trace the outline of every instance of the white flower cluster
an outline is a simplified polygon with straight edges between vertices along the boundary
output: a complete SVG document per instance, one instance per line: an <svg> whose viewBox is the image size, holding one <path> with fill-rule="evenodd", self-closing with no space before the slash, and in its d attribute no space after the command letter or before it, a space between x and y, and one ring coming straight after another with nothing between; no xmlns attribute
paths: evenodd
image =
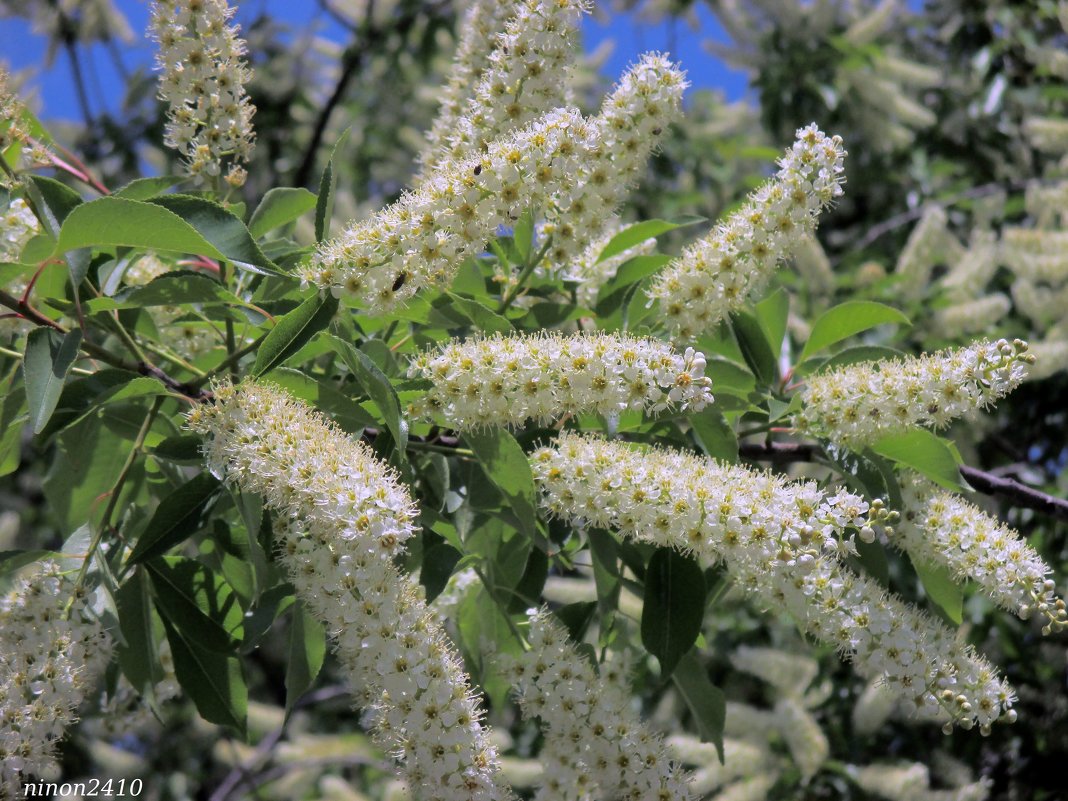
<svg viewBox="0 0 1068 801"><path fill-rule="evenodd" d="M17 169L35 164L48 164L51 160L51 153L45 145L32 139L27 121L25 106L11 85L11 76L4 65L0 63L0 152L9 158L15 158L15 162L12 166ZM0 187L8 187L10 179L5 171L0 171Z"/></svg>
<svg viewBox="0 0 1068 801"><path fill-rule="evenodd" d="M874 581L847 568L840 557L853 549L849 528L858 528L865 540L875 537L871 525L888 519L885 508L844 492L829 497L813 483L794 483L773 475L667 450L640 451L624 443L564 433L553 447L541 449L530 458L545 509L574 523L615 529L625 536L690 551L704 567L722 561L737 584L765 605L788 612L802 629L821 642L834 645L862 676L881 676L898 695L912 701L918 713L938 713L965 728L978 724L985 733L997 719L1014 720L1013 693L991 666L936 619L893 596Z"/></svg>
<svg viewBox="0 0 1068 801"><path fill-rule="evenodd" d="M923 477L911 473L903 476L900 481L904 505L900 523L890 540L919 560L943 566L957 577L972 579L1000 606L1026 619L1036 612L1049 619L1042 633L1068 627L1068 614L1063 600L1054 597L1054 582L1047 578L1051 570L1034 549L1014 531L955 494L941 489Z"/></svg>
<svg viewBox="0 0 1068 801"><path fill-rule="evenodd" d="M1036 149L1054 155L1060 155L1068 152L1068 120L1056 117L1042 117L1034 115L1028 117L1024 120L1022 128L1025 135Z"/></svg>
<svg viewBox="0 0 1068 801"><path fill-rule="evenodd" d="M702 742L690 735L674 734L665 739L665 743L672 754L685 765L693 768L691 781L689 785L692 796L704 797L712 791L725 786L729 787L754 775L770 776L775 781L780 774L775 765L776 759L764 743L759 744L732 737L723 737L724 760L721 764L714 744Z"/></svg>
<svg viewBox="0 0 1068 801"><path fill-rule="evenodd" d="M580 162L575 192L555 195L546 211L542 233L553 238L547 256L550 263L564 270L576 260L594 237L605 229L619 209L670 124L680 116L683 91L688 86L683 72L662 54L646 53L625 74L613 92L605 98L599 115L590 121L596 131L597 147Z"/></svg>
<svg viewBox="0 0 1068 801"><path fill-rule="evenodd" d="M611 417L627 410L659 411L670 408L699 411L712 401L711 380L704 376L705 356L689 347L681 356L667 342L615 333L579 333L567 336L551 333L451 341L412 360L408 376L430 379L434 385L410 410L421 417L441 413L451 426L461 429L506 425L520 426L530 418L544 424L565 415L594 412Z"/></svg>
<svg viewBox="0 0 1068 801"><path fill-rule="evenodd" d="M774 713L780 733L789 750L791 755L801 774L802 782L808 782L818 772L830 755L830 744L818 722L799 700L794 698L782 698L776 702Z"/></svg>
<svg viewBox="0 0 1068 801"><path fill-rule="evenodd" d="M660 737L648 730L632 709L627 688L625 664L606 663L598 675L593 666L570 642L566 630L544 610L530 615L528 638L531 648L519 657L501 657L506 676L511 680L525 716L541 718L546 744L542 759L546 764L544 783L535 797L539 801L563 799L613 798L637 801L689 799L688 777L671 758Z"/></svg>
<svg viewBox="0 0 1068 801"><path fill-rule="evenodd" d="M426 286L447 283L465 258L479 251L501 226L512 226L526 208L545 206L550 196L565 197L575 191L579 166L597 146L596 131L576 109L557 109L519 131L490 143L486 154L461 162L446 161L431 173L419 187L368 220L351 224L341 235L321 244L311 263L301 267L301 278L340 295L353 296L375 312L388 310Z"/></svg>
<svg viewBox="0 0 1068 801"><path fill-rule="evenodd" d="M215 405L194 410L188 425L205 436L204 455L211 470L244 490L261 494L266 504L280 513L276 528L282 560L299 597L324 622L380 743L399 761L402 774L418 798L445 801L507 798L509 793L498 785L496 752L479 720L480 712L463 667L433 613L426 608L419 586L392 563L416 529L417 508L395 473L318 414L273 387L248 383L235 387L224 385L215 388Z"/></svg>
<svg viewBox="0 0 1068 801"><path fill-rule="evenodd" d="M949 271L941 282L942 288L953 301L963 301L979 297L996 271L998 264L998 248L996 236L991 230L977 229L973 233L967 249L962 251L956 261L950 267ZM947 233L947 241L956 239Z"/></svg>
<svg viewBox="0 0 1068 801"><path fill-rule="evenodd" d="M907 298L918 299L927 290L933 268L940 263L950 264L957 263L963 252L963 247L948 229L946 211L940 206L932 205L925 208L919 222L913 229L896 262L894 273L899 279L897 285Z"/></svg>
<svg viewBox="0 0 1068 801"><path fill-rule="evenodd" d="M244 183L245 171L239 165L249 159L254 143L252 120L255 109L243 88L252 76L244 60L245 44L230 21L234 13L224 0L154 0L151 11L151 34L158 44L157 67L160 71L159 97L169 105L164 142L183 156L189 175L221 176L225 160L230 166L226 180L236 187Z"/></svg>
<svg viewBox="0 0 1068 801"><path fill-rule="evenodd" d="M794 418L794 426L802 432L825 437L851 448L869 445L886 436L903 433L920 426L944 427L953 420L976 409L986 408L1018 386L1026 375L1026 366L1034 362L1025 342L997 340L920 356L849 365L810 376L802 394L803 406Z"/></svg>
<svg viewBox="0 0 1068 801"><path fill-rule="evenodd" d="M800 697L818 675L819 664L810 657L795 653L764 647L741 646L732 653L730 659L733 666L760 679L768 684L782 697L791 698Z"/></svg>
<svg viewBox="0 0 1068 801"><path fill-rule="evenodd" d="M815 295L828 295L833 291L835 284L835 275L828 256L815 234L807 234L799 238L794 248L793 259L793 264L803 281L804 288Z"/></svg>
<svg viewBox="0 0 1068 801"><path fill-rule="evenodd" d="M1018 278L1060 286L1068 280L1068 231L1013 227L1007 227L1002 231L1001 254L1004 262Z"/></svg>
<svg viewBox="0 0 1068 801"><path fill-rule="evenodd" d="M0 261L16 262L22 250L31 238L40 231L40 225L35 215L22 198L15 198L10 202L0 218Z"/></svg>
<svg viewBox="0 0 1068 801"><path fill-rule="evenodd" d="M608 281L615 277L620 267L633 258L640 255L649 255L655 250L656 240L651 238L607 258L600 260L600 255L612 238L626 227L616 220L606 226L603 233L595 239L573 260L561 263L551 262L550 270L559 270L562 277L566 280L576 282L576 299L581 306L592 309L596 303L599 291Z"/></svg>
<svg viewBox="0 0 1068 801"><path fill-rule="evenodd" d="M112 642L91 612L87 594L75 585L55 561L42 561L0 601L0 797L21 798L22 784L30 775L48 779L59 774L54 749L67 727L77 720L77 710L102 675L110 659Z"/></svg>
<svg viewBox="0 0 1068 801"><path fill-rule="evenodd" d="M485 71L496 42L497 34L511 17L516 16L521 0L473 0L458 23L460 40L443 89L439 111L427 136L428 142L421 156L421 163L424 170L432 169L440 155L447 147L449 137L455 129L473 87L477 87Z"/></svg>
<svg viewBox="0 0 1068 801"><path fill-rule="evenodd" d="M995 292L979 298L957 302L937 310L933 316L932 323L934 330L943 336L952 337L973 335L986 330L1007 315L1012 307L1012 302L1008 296L1000 292Z"/></svg>
<svg viewBox="0 0 1068 801"><path fill-rule="evenodd" d="M1068 369L1068 329L1061 327L1055 330L1051 330L1047 339L1032 346L1033 354L1036 358L1036 366L1028 375L1028 379L1037 380L1046 378L1058 372Z"/></svg>
<svg viewBox="0 0 1068 801"><path fill-rule="evenodd" d="M499 36L478 82L462 113L447 128L435 126L430 139L446 142L437 159L426 166L433 169L447 162L463 161L483 154L490 142L515 129L527 125L549 110L566 104L569 84L568 68L574 57L579 19L589 7L589 0L521 0Z"/></svg>
<svg viewBox="0 0 1068 801"><path fill-rule="evenodd" d="M842 193L844 151L840 137L827 137L814 125L797 130L797 141L779 162L780 169L775 178L755 191L741 209L733 213L708 236L691 245L659 275L649 292L651 298L659 301L660 311L673 331L685 337L693 337L706 332L733 310L741 306L750 293L763 286L781 259L789 255L801 237L815 230L820 211Z"/></svg>
<svg viewBox="0 0 1068 801"><path fill-rule="evenodd" d="M848 766L849 775L858 786L867 793L887 801L986 801L990 793L989 783L982 781L966 783L948 790L931 790L929 770L923 763L906 763L897 765L879 764L860 767Z"/></svg>

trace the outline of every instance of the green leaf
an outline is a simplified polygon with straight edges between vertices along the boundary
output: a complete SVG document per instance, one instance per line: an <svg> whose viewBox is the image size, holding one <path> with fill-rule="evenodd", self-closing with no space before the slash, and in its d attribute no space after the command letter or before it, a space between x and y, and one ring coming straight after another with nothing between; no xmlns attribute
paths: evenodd
<svg viewBox="0 0 1068 801"><path fill-rule="evenodd" d="M614 236L602 250L598 258L598 262L608 259L649 239L679 228L704 222L705 218L693 216L683 218L676 222L659 219L646 220L626 227Z"/></svg>
<svg viewBox="0 0 1068 801"><path fill-rule="evenodd" d="M828 310L815 322L799 359L803 361L812 355L837 342L878 325L892 323L910 325L909 319L901 312L889 306L871 301L848 301Z"/></svg>
<svg viewBox="0 0 1068 801"><path fill-rule="evenodd" d="M709 406L699 413L691 414L689 418L695 436L701 449L710 457L726 462L734 463L738 462L738 446L737 435L733 429L726 421L722 412L713 406Z"/></svg>
<svg viewBox="0 0 1068 801"><path fill-rule="evenodd" d="M80 329L76 328L62 336L55 331L45 327L39 327L29 331L23 362L23 370L29 414L29 422L35 434L41 433L56 407L67 376L77 356L82 337Z"/></svg>
<svg viewBox="0 0 1068 801"><path fill-rule="evenodd" d="M637 255L620 266L615 275L599 288L596 305L599 314L604 315L609 314L622 304L626 290L634 284L654 274L671 261L671 257L663 254Z"/></svg>
<svg viewBox="0 0 1068 801"><path fill-rule="evenodd" d="M329 293L324 294L316 293L303 302L300 306L278 319L274 327L265 338L258 351L252 375L258 377L278 366L295 353L317 333L325 329L331 321L338 308L338 299Z"/></svg>
<svg viewBox="0 0 1068 801"><path fill-rule="evenodd" d="M303 602L298 601L292 608L289 653L285 680L286 692L286 716L291 713L297 701L313 684L322 666L326 650L326 637L324 628L317 618L305 609Z"/></svg>
<svg viewBox="0 0 1068 801"><path fill-rule="evenodd" d="M963 588L955 582L952 576L945 567L910 558L929 598L941 609L954 624L959 625L963 618Z"/></svg>
<svg viewBox="0 0 1068 801"><path fill-rule="evenodd" d="M203 440L199 435L177 435L165 438L150 451L153 457L179 463L194 464L201 464L203 458L201 447Z"/></svg>
<svg viewBox="0 0 1068 801"><path fill-rule="evenodd" d="M168 621L186 636L193 637L201 647L224 654L233 651L243 636L243 612L231 588L212 570L195 560L177 557L164 557L146 563L152 582L158 609Z"/></svg>
<svg viewBox="0 0 1068 801"><path fill-rule="evenodd" d="M205 471L191 479L162 500L157 507L144 532L138 540L128 560L131 565L162 555L206 525L211 507L217 498L221 485L218 479Z"/></svg>
<svg viewBox="0 0 1068 801"><path fill-rule="evenodd" d="M723 692L711 682L695 653L692 649L679 662L672 676L673 681L695 718L702 741L714 743L722 765L724 761L723 740L726 712L726 702Z"/></svg>
<svg viewBox="0 0 1068 801"><path fill-rule="evenodd" d="M508 431L498 428L477 432L466 432L463 438L475 453L489 479L505 497L515 514L524 534L533 539L536 534L536 492L529 462L520 445Z"/></svg>
<svg viewBox="0 0 1068 801"><path fill-rule="evenodd" d="M326 380L315 380L302 371L281 366L273 372L271 380L291 394L315 406L330 417L348 433L358 436L364 428L375 426L377 421L357 403Z"/></svg>
<svg viewBox="0 0 1068 801"><path fill-rule="evenodd" d="M164 623L171 648L176 676L183 690L193 701L199 713L206 721L233 728L244 736L246 729L248 692L239 659L205 649L198 644L198 638L194 632L182 632L165 619Z"/></svg>
<svg viewBox="0 0 1068 801"><path fill-rule="evenodd" d="M259 272L279 272L278 268L261 250L240 218L222 206L204 198L179 194L173 194L155 197L149 202L173 212L191 226L229 260L240 266Z"/></svg>
<svg viewBox="0 0 1068 801"><path fill-rule="evenodd" d="M693 646L699 636L703 618L706 590L703 572L694 560L668 548L658 548L650 559L646 574L641 626L642 644L660 661L661 675L664 680L671 675L680 660Z"/></svg>
<svg viewBox="0 0 1068 801"><path fill-rule="evenodd" d="M38 209L45 218L42 222L46 231L54 238L58 236L61 227L71 212L84 202L81 196L71 188L56 180L32 174L30 178L31 183L29 188L30 194Z"/></svg>
<svg viewBox="0 0 1068 801"><path fill-rule="evenodd" d="M119 189L112 193L112 197L118 197L133 200L147 200L164 192L168 189L186 180L185 176L170 175L134 179Z"/></svg>
<svg viewBox="0 0 1068 801"><path fill-rule="evenodd" d="M117 592L115 597L123 640L116 648L120 669L137 692L143 695L150 694L153 686L164 677L159 660L158 644L155 637L151 598L146 573L142 570L137 570L124 581Z"/></svg>
<svg viewBox="0 0 1068 801"><path fill-rule="evenodd" d="M420 582L424 587L427 603L432 602L444 589L462 555L457 549L445 542L439 542L424 550L419 578Z"/></svg>
<svg viewBox="0 0 1068 801"><path fill-rule="evenodd" d="M405 459L408 437L408 424L402 414L400 402L395 390L387 377L369 356L340 338L330 335L329 340L333 347L342 357L350 371L379 408L387 426L394 438L400 458Z"/></svg>
<svg viewBox="0 0 1068 801"><path fill-rule="evenodd" d="M7 575L53 554L51 550L34 549L30 550L10 550L0 551L0 578Z"/></svg>
<svg viewBox="0 0 1068 801"><path fill-rule="evenodd" d="M347 128L338 138L332 150L326 166L321 177L315 209L315 236L318 243L328 238L330 221L333 211L333 196L336 180L333 164L339 150L344 147L352 128Z"/></svg>
<svg viewBox="0 0 1068 801"><path fill-rule="evenodd" d="M731 315L732 328L740 350L747 364L761 385L770 386L778 381L778 366L774 351L757 319L743 310Z"/></svg>
<svg viewBox="0 0 1068 801"><path fill-rule="evenodd" d="M756 317L766 335L776 357L780 355L786 331L789 312L789 295L781 288L754 306Z"/></svg>
<svg viewBox="0 0 1068 801"><path fill-rule="evenodd" d="M248 226L249 231L253 237L258 238L271 231L295 220L316 207L317 197L305 188L275 187L268 191L251 216Z"/></svg>
<svg viewBox="0 0 1068 801"><path fill-rule="evenodd" d="M63 223L56 250L62 252L85 247L122 246L200 255L220 259L228 258L179 215L157 204L109 196L82 204L73 210Z"/></svg>
<svg viewBox="0 0 1068 801"><path fill-rule="evenodd" d="M487 332L514 333L514 327L507 319L475 300L465 298L447 291L440 298L435 300L433 304L434 311L440 312L455 312L463 321L468 322L480 331Z"/></svg>
<svg viewBox="0 0 1068 801"><path fill-rule="evenodd" d="M518 263L525 266L529 264L534 252L534 222L532 213L528 208L520 217L513 229L513 242L518 258Z"/></svg>
<svg viewBox="0 0 1068 801"><path fill-rule="evenodd" d="M899 358L905 355L902 351L887 346L867 345L860 345L845 348L827 359L819 357L813 358L799 364L795 374L801 376L820 372L857 363L870 362Z"/></svg>
<svg viewBox="0 0 1068 801"><path fill-rule="evenodd" d="M960 478L959 465L953 448L946 441L925 429L915 429L904 434L887 436L870 447L872 451L897 463L913 469L940 485L949 489L959 491L965 488Z"/></svg>

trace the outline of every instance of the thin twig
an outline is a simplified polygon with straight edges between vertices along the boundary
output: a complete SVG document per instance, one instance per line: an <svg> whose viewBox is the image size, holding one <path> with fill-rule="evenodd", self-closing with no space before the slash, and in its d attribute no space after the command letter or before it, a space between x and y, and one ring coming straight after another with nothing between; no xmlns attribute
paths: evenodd
<svg viewBox="0 0 1068 801"><path fill-rule="evenodd" d="M1012 501L1015 505L1029 508L1060 520L1068 520L1068 500L1058 498L1027 486L1013 479L998 476L986 471L966 465L960 465L960 473L975 490L987 495L1004 497ZM739 455L744 459L782 464L814 461L821 451L818 445L803 443L774 443L742 443L739 447Z"/></svg>

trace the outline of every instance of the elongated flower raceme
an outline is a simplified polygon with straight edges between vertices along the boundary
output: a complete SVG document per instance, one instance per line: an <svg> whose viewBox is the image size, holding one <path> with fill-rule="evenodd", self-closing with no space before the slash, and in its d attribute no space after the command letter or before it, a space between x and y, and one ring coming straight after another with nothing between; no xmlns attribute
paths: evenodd
<svg viewBox="0 0 1068 801"><path fill-rule="evenodd" d="M89 598L55 562L46 561L34 566L29 574L19 579L14 587L0 602L0 797L21 798L23 782L32 776L54 779L59 769L54 750L66 728L77 720L77 712L86 696L93 692L111 657L112 641L90 609Z"/></svg>
<svg viewBox="0 0 1068 801"><path fill-rule="evenodd" d="M627 71L614 90L605 99L599 114L591 122L597 131L597 146L579 164L575 192L555 194L546 210L542 233L553 238L547 256L549 263L560 270L567 270L594 238L604 231L627 197L670 124L680 117L683 92L688 85L680 68L659 53L646 53Z"/></svg>
<svg viewBox="0 0 1068 801"><path fill-rule="evenodd" d="M1019 278L1047 283L1058 286L1068 281L1068 231L1058 230L1047 230L1013 227L1004 229L1002 234L1001 247L1002 258L1006 264Z"/></svg>
<svg viewBox="0 0 1068 801"><path fill-rule="evenodd" d="M932 322L934 329L943 336L956 337L975 334L987 329L1008 314L1012 307L1012 301L1004 293L996 292L980 298L963 301L941 308L934 314Z"/></svg>
<svg viewBox="0 0 1068 801"><path fill-rule="evenodd" d="M183 156L189 174L216 177L229 165L226 180L236 187L244 183L245 171L240 165L250 158L255 136L251 120L255 110L243 88L252 76L244 60L245 44L230 21L234 13L224 0L155 0L151 13L151 35L158 44L157 66L160 71L159 97L169 105L165 142Z"/></svg>
<svg viewBox="0 0 1068 801"><path fill-rule="evenodd" d="M816 719L796 698L783 698L776 703L774 711L780 733L801 773L803 782L809 781L819 770L830 754L830 745L827 738Z"/></svg>
<svg viewBox="0 0 1068 801"><path fill-rule="evenodd" d="M794 419L795 426L802 431L827 438L851 448L869 445L886 436L903 433L920 426L940 428L973 410L989 407L1020 384L1033 360L1025 342L998 340L921 356L850 365L810 376L802 395L803 407Z"/></svg>
<svg viewBox="0 0 1068 801"><path fill-rule="evenodd" d="M550 110L567 104L570 84L569 67L574 58L580 17L589 7L588 0L523 0L509 4L515 11L496 40L471 97L463 105L463 111L453 121L439 120L430 137L432 144L443 143L424 166L424 174L450 161L460 161L481 155L492 140L529 123Z"/></svg>
<svg viewBox="0 0 1068 801"><path fill-rule="evenodd" d="M39 163L48 164L53 156L47 147L31 137L30 119L25 106L12 85L11 76L4 65L0 63L0 152L12 162L9 166L16 170ZM12 181L7 171L0 171L0 187L7 187Z"/></svg>
<svg viewBox="0 0 1068 801"><path fill-rule="evenodd" d="M906 474L901 481L904 509L892 540L915 558L944 567L957 577L973 580L1000 606L1024 618L1037 614L1048 619L1042 632L1068 627L1068 613L1063 600L1054 597L1054 582L1048 578L1051 570L1034 549L1014 531L957 495L942 489L918 475Z"/></svg>
<svg viewBox="0 0 1068 801"><path fill-rule="evenodd" d="M413 360L408 376L428 378L434 385L410 411L425 416L438 412L453 426L461 429L507 425L520 426L529 419L545 423L565 415L595 412L610 416L629 410L659 411L671 407L699 411L712 401L711 380L704 376L705 356L689 347L682 355L662 341L623 334L583 333L566 336L555 334L501 336L450 342Z"/></svg>
<svg viewBox="0 0 1068 801"><path fill-rule="evenodd" d="M870 524L887 519L885 508L844 492L829 497L812 482L801 483L687 454L663 450L638 451L624 443L564 433L554 446L537 451L530 459L545 509L574 523L612 528L631 538L689 551L704 567L722 561L735 582L766 606L788 612L802 629L821 642L834 645L862 676L882 676L887 685L922 714L936 713L969 729L977 723L985 733L997 718L1015 719L1012 691L974 650L956 641L955 634L932 617L889 594L877 583L844 566L840 556L853 548L849 527L858 527L865 540L875 536Z"/></svg>
<svg viewBox="0 0 1068 801"><path fill-rule="evenodd" d="M224 385L216 389L214 406L198 408L190 415L189 426L206 437L204 452L211 471L247 491L259 493L280 516L276 528L282 561L300 598L326 625L380 744L399 760L400 770L418 799L506 799L510 794L498 785L496 755L479 720L480 712L458 656L454 653L435 615L427 609L417 583L394 568L393 559L416 530L416 507L395 473L374 458L368 448L350 439L312 410L270 386L248 383L235 387Z"/></svg>
<svg viewBox="0 0 1068 801"><path fill-rule="evenodd" d="M626 686L625 664L602 664L600 674L569 640L567 631L545 611L530 615L529 650L519 657L501 658L525 715L540 717L546 739L546 779L535 798L553 801L560 799L611 798L638 801L683 801L691 797L687 785L688 777L671 758L660 737L649 731L632 710Z"/></svg>
<svg viewBox="0 0 1068 801"><path fill-rule="evenodd" d="M341 295L355 297L373 312L387 311L425 286L449 282L464 259L481 249L502 225L512 226L526 208L544 206L550 196L574 192L577 168L596 145L596 131L576 109L557 109L515 133L492 142L484 155L461 162L445 161L416 189L368 220L351 224L341 235L322 244L310 264L301 268L301 278Z"/></svg>
<svg viewBox="0 0 1068 801"><path fill-rule="evenodd" d="M448 139L454 130L474 87L478 86L498 40L498 32L504 28L507 21L516 14L521 4L520 0L474 0L459 21L460 40L442 92L442 97L438 113L428 134L428 142L421 159L424 170L431 170L448 144Z"/></svg>
<svg viewBox="0 0 1068 801"><path fill-rule="evenodd" d="M842 193L844 151L840 137L827 137L814 124L797 131L797 140L781 159L776 177L755 191L740 210L732 214L709 235L691 245L661 273L649 292L651 298L659 301L661 314L674 332L686 337L692 337L706 332L733 310L743 305L748 295L763 286L781 259L789 255L800 239L815 229L820 211Z"/></svg>

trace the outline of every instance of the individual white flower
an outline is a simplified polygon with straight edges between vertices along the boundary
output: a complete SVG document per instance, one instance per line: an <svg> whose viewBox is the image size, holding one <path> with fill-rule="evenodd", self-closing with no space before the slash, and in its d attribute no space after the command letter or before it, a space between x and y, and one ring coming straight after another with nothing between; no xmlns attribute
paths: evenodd
<svg viewBox="0 0 1068 801"><path fill-rule="evenodd" d="M1054 582L1048 578L1052 570L1019 534L956 494L942 489L920 475L911 472L902 475L900 481L904 505L899 526L895 526L891 542L901 547L915 559L944 567L959 579L971 579L1000 606L1026 619L1036 613L1047 620L1043 633L1068 627L1068 613L1063 600L1054 597Z"/></svg>
<svg viewBox="0 0 1068 801"><path fill-rule="evenodd" d="M818 674L818 663L810 657L800 654L764 647L741 646L732 653L730 659L732 664L736 669L750 674L771 685L782 698L800 698Z"/></svg>
<svg viewBox="0 0 1068 801"><path fill-rule="evenodd" d="M825 437L851 448L869 445L886 436L903 433L920 426L939 428L974 410L989 407L1019 385L1025 376L1027 366L1034 362L1025 342L997 340L915 357L854 364L828 370L809 377L802 393L803 406L794 418L794 425L802 432Z"/></svg>
<svg viewBox="0 0 1068 801"><path fill-rule="evenodd" d="M254 144L254 132L251 120L255 110L243 88L252 76L244 60L245 44L230 21L234 13L224 0L154 0L151 10L151 35L158 45L156 64L160 72L159 97L168 104L168 119L164 142L181 154L190 175L221 176L224 166L229 165L228 181L235 185L243 183L244 170L239 165L249 159Z"/></svg>
<svg viewBox="0 0 1068 801"><path fill-rule="evenodd" d="M685 72L660 53L646 53L624 75L613 91L605 98L599 114L591 120L598 146L579 162L574 191L554 194L545 211L541 234L552 239L547 255L548 262L558 271L567 272L593 240L606 232L669 126L680 116L682 97L686 87Z"/></svg>
<svg viewBox="0 0 1068 801"><path fill-rule="evenodd" d="M462 161L482 155L490 142L515 129L525 126L552 109L566 104L570 67L574 58L580 17L589 9L588 0L522 0L508 4L514 12L496 41L471 95L462 106L462 112L452 119L440 118L430 136L431 144L437 148L424 165L424 175L449 162Z"/></svg>
<svg viewBox="0 0 1068 801"><path fill-rule="evenodd" d="M673 331L685 337L693 337L708 331L731 311L743 305L749 295L764 285L781 259L789 255L802 237L815 229L820 211L842 193L844 151L840 137L827 137L814 124L797 131L797 141L780 161L777 176L753 192L741 209L733 213L708 236L692 244L658 276L649 292L651 298L659 301L660 311Z"/></svg>
<svg viewBox="0 0 1068 801"><path fill-rule="evenodd" d="M281 561L300 598L325 624L379 743L399 761L400 772L419 798L447 800L503 799L511 796L499 783L497 755L480 720L480 709L462 666L435 614L427 608L418 584L393 564L407 540L416 533L416 506L396 473L375 458L368 447L351 439L310 408L268 385L216 386L214 405L197 408L189 417L189 426L205 437L204 456L212 472L246 491L261 494L265 503L279 513L275 528Z"/></svg>
<svg viewBox="0 0 1068 801"><path fill-rule="evenodd" d="M350 224L342 234L321 244L311 262L300 269L301 279L360 301L373 312L386 312L425 286L449 283L462 261L480 250L502 226L512 226L526 209L544 207L550 196L564 197L577 190L575 181L579 165L597 145L596 130L574 109L556 109L518 131L490 143L485 154L462 162L446 161L427 176L417 189L367 220Z"/></svg>
<svg viewBox="0 0 1068 801"><path fill-rule="evenodd" d="M933 316L932 323L934 329L942 336L953 338L976 334L989 328L1008 314L1012 307L1012 301L1004 293L996 292L980 298L955 303L937 310Z"/></svg>
<svg viewBox="0 0 1068 801"><path fill-rule="evenodd" d="M565 336L550 334L500 336L448 342L413 359L408 377L422 377L434 382L424 397L412 405L411 413L424 416L439 412L451 426L462 429L506 425L520 426L529 419L544 423L571 414L595 412L611 417L627 410L658 411L669 408L699 411L712 401L711 380L704 376L705 357L691 348L679 355L667 342L615 333L581 333Z"/></svg>
<svg viewBox="0 0 1068 801"><path fill-rule="evenodd" d="M424 170L432 169L441 152L447 148L449 137L453 132L474 87L478 86L489 62L490 55L498 43L498 33L510 18L515 16L522 4L520 0L473 0L457 24L460 38L454 58L443 88L439 111L428 134L428 143L420 159Z"/></svg>
<svg viewBox="0 0 1068 801"><path fill-rule="evenodd" d="M681 799L691 798L687 777L666 749L660 737L650 732L632 709L623 666L606 663L598 673L591 662L570 643L567 631L544 610L530 614L529 650L516 657L501 658L505 674L510 679L525 716L539 717L545 734L547 755L545 781L535 797L547 801L560 798Z"/></svg>
<svg viewBox="0 0 1068 801"><path fill-rule="evenodd" d="M998 718L1014 719L1012 689L999 679L995 670L936 619L889 594L878 583L849 569L840 559L851 548L853 527L863 532L889 517L884 507L843 491L830 497L813 483L794 483L774 475L668 450L641 451L625 443L565 433L551 446L533 453L531 463L545 509L576 524L614 529L627 537L689 551L704 567L723 561L733 581L763 605L789 613L803 630L822 643L833 644L863 677L880 676L898 695L912 702L918 712L935 713L968 729L977 723L985 733Z"/></svg>
<svg viewBox="0 0 1068 801"><path fill-rule="evenodd" d="M68 727L78 719L78 710L86 696L93 692L111 657L112 641L90 608L90 596L67 575L55 561L44 561L33 566L0 602L0 795L8 799L22 796L22 784L32 776L46 777L57 772L56 746Z"/></svg>

